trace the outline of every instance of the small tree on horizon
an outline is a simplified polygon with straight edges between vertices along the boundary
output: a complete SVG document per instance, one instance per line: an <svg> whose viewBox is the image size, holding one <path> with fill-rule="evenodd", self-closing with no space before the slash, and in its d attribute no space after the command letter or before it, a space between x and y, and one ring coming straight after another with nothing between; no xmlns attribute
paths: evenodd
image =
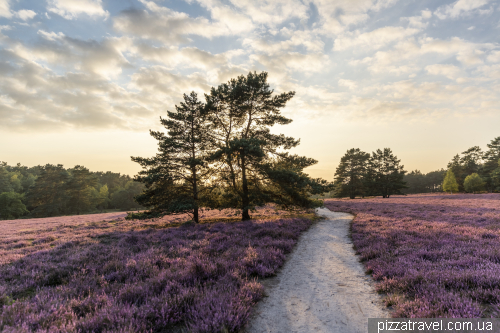
<svg viewBox="0 0 500 333"><path fill-rule="evenodd" d="M340 163L335 172L334 191L334 197L343 197L347 196L351 199L354 199L358 195L364 195L364 176L366 172L367 162L371 155L362 151L358 148L352 148L346 152L346 153L341 159Z"/></svg>
<svg viewBox="0 0 500 333"><path fill-rule="evenodd" d="M453 169L448 169L448 170L443 181L443 191L448 192L449 190L452 195L453 191L458 192L459 186L457 182L454 174L452 170Z"/></svg>
<svg viewBox="0 0 500 333"><path fill-rule="evenodd" d="M477 192L475 191L480 191L484 189L485 184L481 177L476 173L472 173L472 174L466 177L464 183L464 187L467 192L471 192L475 194Z"/></svg>

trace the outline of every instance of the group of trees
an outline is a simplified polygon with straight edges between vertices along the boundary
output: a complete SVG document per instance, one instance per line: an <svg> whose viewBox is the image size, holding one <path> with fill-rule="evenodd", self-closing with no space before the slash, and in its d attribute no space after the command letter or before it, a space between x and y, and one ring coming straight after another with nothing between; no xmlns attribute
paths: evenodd
<svg viewBox="0 0 500 333"><path fill-rule="evenodd" d="M371 154L362 151L358 148L354 148L347 151L341 159L340 163L336 170L334 183L333 196L338 197L348 197L353 199L357 196L375 196L380 195L385 198L387 198L394 194L401 194L401 190L405 188L404 176L406 172L398 159L389 148L379 149Z"/></svg>
<svg viewBox="0 0 500 333"><path fill-rule="evenodd" d="M142 191L143 185L132 180L129 176L110 172L91 172L86 168L82 166L66 169L61 165L48 164L44 166L27 167L22 165L10 166L5 162L0 163L0 219L11 219L25 216L32 217L43 217L64 215L79 214L107 209L121 209L125 210L141 207L134 201L134 197Z"/></svg>
<svg viewBox="0 0 500 333"><path fill-rule="evenodd" d="M243 220L251 219L249 212L257 206L272 202L283 208L311 208L320 205L311 195L330 190L330 184L321 179L312 179L302 171L317 162L313 159L290 154L286 151L297 146L300 140L271 133L270 128L276 124L285 125L293 121L281 115L281 110L293 96L295 92L286 92L275 95L267 82L267 72L254 73L231 80L211 89L202 102L194 92L184 95L184 100L174 112L168 111L165 119L159 118L168 132L150 131L151 136L158 140L159 153L152 158L131 157L144 168L134 179L145 184L145 191L137 197L137 202L151 209L142 216L157 216L167 214L186 213L191 214L194 221L199 222L198 211L200 207L217 209L228 208L237 208L241 210Z"/></svg>
<svg viewBox="0 0 500 333"><path fill-rule="evenodd" d="M406 182L407 187L401 191L405 194L428 193L438 192L442 192L442 186L444 177L447 171L441 168L440 170L432 171L428 173L424 174L418 170L416 170L406 173L403 180Z"/></svg>
<svg viewBox="0 0 500 333"><path fill-rule="evenodd" d="M474 146L463 152L454 156L452 160L448 163L448 168L447 181L442 185L447 185L444 191L467 192L474 192L485 190L489 192L496 192L500 191L500 137L497 137L487 144L487 149L484 153L479 146Z"/></svg>

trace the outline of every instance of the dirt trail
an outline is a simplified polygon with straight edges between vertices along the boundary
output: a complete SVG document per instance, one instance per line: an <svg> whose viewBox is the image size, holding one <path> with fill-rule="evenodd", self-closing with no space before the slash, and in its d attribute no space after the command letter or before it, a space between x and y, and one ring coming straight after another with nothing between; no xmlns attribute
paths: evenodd
<svg viewBox="0 0 500 333"><path fill-rule="evenodd" d="M381 302L381 298L375 291L371 277L365 274L363 266L358 260L352 247L352 243L348 235L349 224L353 216L349 214L332 212L325 208L317 209L317 213L326 218L310 228L301 238L283 268L276 277L266 280L264 284L267 295L256 307L255 311L246 329L248 333L322 332L367 333L367 318L388 317L389 313Z"/></svg>

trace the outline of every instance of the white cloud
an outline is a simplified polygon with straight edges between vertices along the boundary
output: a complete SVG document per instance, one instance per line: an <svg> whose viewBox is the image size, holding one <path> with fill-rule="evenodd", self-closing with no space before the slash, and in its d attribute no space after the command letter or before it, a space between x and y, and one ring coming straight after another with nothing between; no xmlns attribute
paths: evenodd
<svg viewBox="0 0 500 333"><path fill-rule="evenodd" d="M357 84L355 81L351 80L343 79L339 79L338 82L339 86L343 86L348 88L352 90L356 89L358 85Z"/></svg>
<svg viewBox="0 0 500 333"><path fill-rule="evenodd" d="M16 12L16 17L18 17L23 20L26 21L33 18L37 15L36 12L35 12L31 10L18 10L20 11Z"/></svg>
<svg viewBox="0 0 500 333"><path fill-rule="evenodd" d="M341 51L356 47L360 47L364 49L378 49L392 43L413 35L419 32L419 29L388 26L365 33L360 33L359 31L339 37L335 40L333 49L336 51Z"/></svg>
<svg viewBox="0 0 500 333"><path fill-rule="evenodd" d="M500 62L500 51L493 51L488 55L487 60L490 62Z"/></svg>
<svg viewBox="0 0 500 333"><path fill-rule="evenodd" d="M149 10L140 10L132 9L123 11L121 14L113 19L113 25L116 30L149 39L155 39L167 43L181 43L189 41L187 36L192 35L197 35L208 38L234 34L226 25L219 22L212 23L207 19L203 17L191 18L188 14L172 10L166 7L162 7L153 2L143 1L143 2Z"/></svg>
<svg viewBox="0 0 500 333"><path fill-rule="evenodd" d="M425 67L426 70L429 74L434 75L442 75L447 77L448 78L453 79L457 78L460 73L460 69L456 66L447 64L432 64L434 65L429 65Z"/></svg>
<svg viewBox="0 0 500 333"><path fill-rule="evenodd" d="M137 46L130 49L142 59L159 63L164 65L171 69L179 67L188 68L196 68L208 70L225 65L233 57L242 53L242 50L233 50L227 53L215 54L201 50L195 47L187 47L180 49L176 47L153 47L146 44L140 44Z"/></svg>
<svg viewBox="0 0 500 333"><path fill-rule="evenodd" d="M454 3L449 5L445 5L440 7L435 11L435 15L441 19L452 18L456 18L461 16L466 15L475 10L489 3L491 0L459 0Z"/></svg>
<svg viewBox="0 0 500 333"><path fill-rule="evenodd" d="M0 17L10 18L14 15L13 14L10 9L10 5L9 0L0 0Z"/></svg>
<svg viewBox="0 0 500 333"><path fill-rule="evenodd" d="M296 0L230 0L233 6L234 6L250 17L255 23L268 25L269 26L273 26L281 23L291 18L307 19L307 13L308 7L302 1Z"/></svg>
<svg viewBox="0 0 500 333"><path fill-rule="evenodd" d="M74 19L81 15L87 15L91 17L102 17L107 18L110 13L103 9L102 4L102 0L49 0L47 10L51 12L55 13L69 20Z"/></svg>

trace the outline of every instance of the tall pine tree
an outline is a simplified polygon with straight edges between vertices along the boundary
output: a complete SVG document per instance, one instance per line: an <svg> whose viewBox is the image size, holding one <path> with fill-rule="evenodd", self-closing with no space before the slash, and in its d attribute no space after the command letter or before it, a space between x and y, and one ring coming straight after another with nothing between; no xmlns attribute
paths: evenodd
<svg viewBox="0 0 500 333"><path fill-rule="evenodd" d="M334 191L334 195L337 197L343 197L347 196L351 199L354 199L358 195L364 195L365 191L364 184L365 186L364 179L367 169L367 163L371 155L362 151L358 148L352 148L346 152L346 153L341 159L340 163L335 172Z"/></svg>
<svg viewBox="0 0 500 333"><path fill-rule="evenodd" d="M394 194L401 194L401 189L406 188L406 184L403 179L406 172L403 165L399 165L400 161L396 156L394 156L390 148L384 148L384 150L377 149L377 151L372 153L369 165L369 176L367 177L371 182L372 190L374 195L382 195L383 198L388 198Z"/></svg>
<svg viewBox="0 0 500 333"><path fill-rule="evenodd" d="M162 124L167 130L167 134L157 131L150 131L151 136L158 140L159 153L152 158L132 157L133 161L139 163L143 168L135 178L135 180L144 183L146 187L143 194L136 197L137 202L150 209L148 214L158 216L169 214L190 213L195 223L199 223L200 194L209 179L211 170L208 166L208 158L212 151L210 132L210 125L207 120L205 104L198 100L196 92L184 96L184 101L177 106L175 112L167 112L168 118L160 119Z"/></svg>
<svg viewBox="0 0 500 333"><path fill-rule="evenodd" d="M286 92L275 96L267 81L267 72L254 73L234 79L211 90L210 94L206 96L214 131L214 137L219 147L212 160L218 164L217 179L227 186L212 193L212 205L218 208L237 207L241 209L243 221L250 219L249 210L268 202L273 202L284 207L313 207L319 204L309 198L309 194L323 192L327 183L323 180L309 178L302 170L317 162L313 159L292 155L284 151L299 145L299 140L281 135L272 134L269 129L276 124L285 125L293 121L281 115L281 110L294 95L294 92Z"/></svg>

